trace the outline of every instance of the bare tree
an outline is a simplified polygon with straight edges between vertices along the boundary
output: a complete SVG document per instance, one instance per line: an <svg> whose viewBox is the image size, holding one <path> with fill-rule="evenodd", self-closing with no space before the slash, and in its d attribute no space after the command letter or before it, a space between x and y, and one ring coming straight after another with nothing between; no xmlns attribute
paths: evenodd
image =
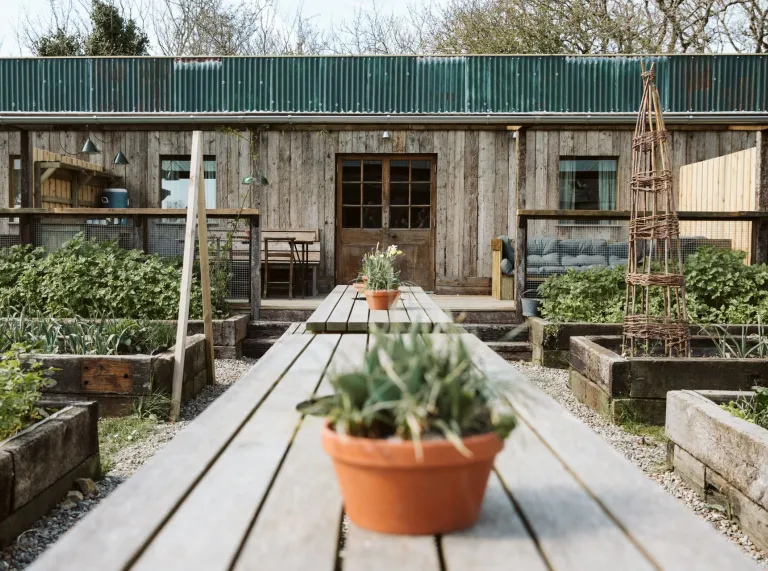
<svg viewBox="0 0 768 571"><path fill-rule="evenodd" d="M423 53L427 45L425 38L426 21L419 16L424 14L424 8L411 8L407 19L395 14L382 12L373 0L367 9L358 8L350 19L342 20L338 26L331 26L331 41L327 49L333 53L358 54L404 54Z"/></svg>
<svg viewBox="0 0 768 571"><path fill-rule="evenodd" d="M768 54L768 0L740 0L730 5L720 14L719 23L719 30L729 46L739 52Z"/></svg>

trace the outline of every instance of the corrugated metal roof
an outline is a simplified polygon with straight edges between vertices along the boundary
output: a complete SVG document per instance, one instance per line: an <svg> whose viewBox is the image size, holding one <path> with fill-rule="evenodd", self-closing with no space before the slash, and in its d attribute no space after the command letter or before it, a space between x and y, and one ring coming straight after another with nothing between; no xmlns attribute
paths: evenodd
<svg viewBox="0 0 768 571"><path fill-rule="evenodd" d="M665 112L724 113L737 112L768 113L768 55L683 55L679 56L444 56L156 58L0 58L0 113L184 113L449 114L630 113L636 111L641 93L640 61L655 62Z"/></svg>

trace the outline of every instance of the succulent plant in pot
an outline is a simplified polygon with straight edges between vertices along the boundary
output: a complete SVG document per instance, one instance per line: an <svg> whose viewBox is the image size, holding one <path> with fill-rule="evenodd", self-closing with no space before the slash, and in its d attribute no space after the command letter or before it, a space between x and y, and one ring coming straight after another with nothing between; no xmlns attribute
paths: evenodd
<svg viewBox="0 0 768 571"><path fill-rule="evenodd" d="M385 335L378 333L360 369L331 376L335 393L298 404L298 411L325 417L327 421L322 432L323 447L333 460L348 516L359 526L379 532L415 535L445 533L470 527L477 521L495 456L503 447L503 441L516 426L516 418L492 382L473 366L468 352L458 335L422 336L416 327L408 335Z"/></svg>
<svg viewBox="0 0 768 571"><path fill-rule="evenodd" d="M402 255L402 251L392 244L385 250L380 250L377 243L376 249L364 255L361 275L366 277L364 293L370 309L375 310L389 309L399 297L400 293L399 289L400 285L399 272L397 268L397 258Z"/></svg>

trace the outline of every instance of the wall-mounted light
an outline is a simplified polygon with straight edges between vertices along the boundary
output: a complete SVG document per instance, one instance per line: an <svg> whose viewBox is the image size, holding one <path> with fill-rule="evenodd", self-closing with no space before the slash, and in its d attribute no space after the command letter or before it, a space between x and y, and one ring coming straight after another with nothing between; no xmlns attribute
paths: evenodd
<svg viewBox="0 0 768 571"><path fill-rule="evenodd" d="M93 141L88 137L80 153L94 154L100 152Z"/></svg>
<svg viewBox="0 0 768 571"><path fill-rule="evenodd" d="M386 130L382 132L382 134L381 138L385 140L387 140L391 138L391 132Z"/></svg>
<svg viewBox="0 0 768 571"><path fill-rule="evenodd" d="M120 149L113 160L113 163L117 165L126 165L130 164L127 158Z"/></svg>

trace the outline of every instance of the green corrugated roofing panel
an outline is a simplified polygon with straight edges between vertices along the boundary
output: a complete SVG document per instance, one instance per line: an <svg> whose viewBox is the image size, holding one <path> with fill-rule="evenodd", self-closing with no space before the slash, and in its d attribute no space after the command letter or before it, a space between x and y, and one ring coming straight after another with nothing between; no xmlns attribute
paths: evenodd
<svg viewBox="0 0 768 571"><path fill-rule="evenodd" d="M193 113L454 114L626 113L636 112L641 91L640 57L633 56L455 56L159 58L0 58L0 112L49 113ZM645 56L646 64L655 62L665 112L768 112L768 56L756 55Z"/></svg>

